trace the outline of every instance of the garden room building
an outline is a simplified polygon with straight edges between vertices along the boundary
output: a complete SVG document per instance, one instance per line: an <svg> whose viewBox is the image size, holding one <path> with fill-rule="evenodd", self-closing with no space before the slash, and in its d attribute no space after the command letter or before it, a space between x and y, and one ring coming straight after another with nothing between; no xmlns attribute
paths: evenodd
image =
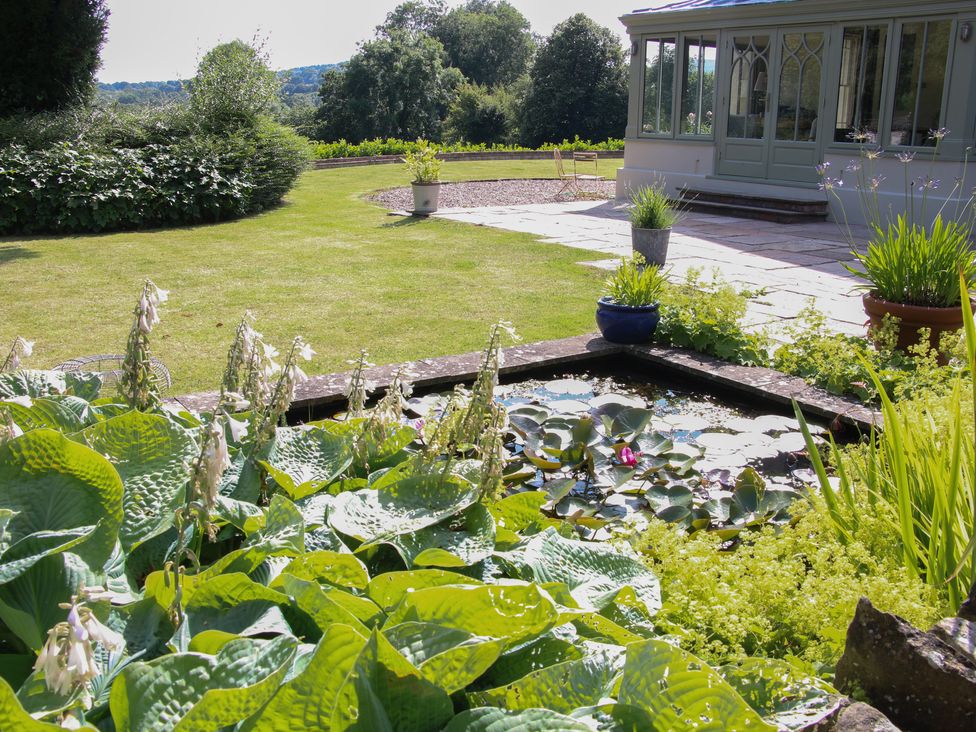
<svg viewBox="0 0 976 732"><path fill-rule="evenodd" d="M931 216L947 197L969 199L976 176L964 166L976 133L976 2L968 0L678 0L622 16L632 43L625 163L618 176L618 197L657 179L665 179L671 195L720 201L742 197L829 202L832 218L842 218L842 207L822 189L818 163L829 163L827 175L844 181L836 190L851 222L864 221L857 179L865 175L854 164L866 150L884 149L882 157L869 161L881 209L904 209L906 184L925 187Z"/></svg>

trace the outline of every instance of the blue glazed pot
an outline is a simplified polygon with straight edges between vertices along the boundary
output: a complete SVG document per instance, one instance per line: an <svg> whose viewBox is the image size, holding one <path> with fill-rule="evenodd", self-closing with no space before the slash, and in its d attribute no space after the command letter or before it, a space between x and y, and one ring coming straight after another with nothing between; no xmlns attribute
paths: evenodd
<svg viewBox="0 0 976 732"><path fill-rule="evenodd" d="M630 306L615 304L607 297L602 297L597 302L596 321L601 333L606 340L614 343L637 344L649 342L660 320L659 303L643 306Z"/></svg>

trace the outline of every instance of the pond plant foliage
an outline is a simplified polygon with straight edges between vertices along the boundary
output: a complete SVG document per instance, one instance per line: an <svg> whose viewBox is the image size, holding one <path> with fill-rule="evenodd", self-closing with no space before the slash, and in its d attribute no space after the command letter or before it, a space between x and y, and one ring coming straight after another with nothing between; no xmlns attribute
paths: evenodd
<svg viewBox="0 0 976 732"><path fill-rule="evenodd" d="M198 414L159 399L141 370L165 293L148 282L138 303L119 394L100 398L97 376L22 369L26 341L17 343L0 382L0 728L38 731L66 726L120 730L314 729L425 730L554 730L797 729L832 712L840 699L826 683L778 659L752 658L714 668L683 649L654 623L663 598L656 574L623 546L584 539L587 519L540 512L554 497L541 490L512 490L513 474L533 464L546 471L572 463L583 478L635 470L631 444L644 438L649 411L618 406L599 420L558 426L526 408L511 415L494 397L506 326L493 327L474 385L456 390L422 422L403 417L410 375L401 371L372 406L365 353L353 364L345 414L295 427L283 418L305 376L299 364L315 354L299 337L279 354L244 317L236 331L213 412ZM511 466L504 449L514 430L524 432L525 459ZM672 447L654 448L656 469L685 470Z"/></svg>

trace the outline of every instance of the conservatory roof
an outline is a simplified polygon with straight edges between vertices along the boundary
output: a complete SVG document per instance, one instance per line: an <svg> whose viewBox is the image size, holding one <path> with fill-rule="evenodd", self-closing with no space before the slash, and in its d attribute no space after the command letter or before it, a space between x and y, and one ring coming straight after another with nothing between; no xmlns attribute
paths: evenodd
<svg viewBox="0 0 976 732"><path fill-rule="evenodd" d="M652 6L633 11L634 14L661 11L670 12L674 11L706 9L744 5L751 5L796 2L800 0L669 0L665 2L659 2Z"/></svg>

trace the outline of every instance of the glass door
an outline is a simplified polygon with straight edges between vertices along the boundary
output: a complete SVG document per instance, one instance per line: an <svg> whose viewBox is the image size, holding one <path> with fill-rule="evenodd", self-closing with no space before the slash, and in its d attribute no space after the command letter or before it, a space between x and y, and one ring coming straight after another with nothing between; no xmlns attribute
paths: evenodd
<svg viewBox="0 0 976 732"><path fill-rule="evenodd" d="M768 179L774 181L813 183L818 179L814 168L821 154L824 66L827 35L823 28L807 29L781 29L764 33L734 31L727 38L724 57L727 64L727 94L723 97L724 129L719 141L717 172L721 175Z"/></svg>
<svg viewBox="0 0 976 732"><path fill-rule="evenodd" d="M745 32L732 34L726 41L723 57L728 65L728 92L724 97L724 134L719 142L718 174L765 178L767 168L766 143L768 118L771 35Z"/></svg>
<svg viewBox="0 0 976 732"><path fill-rule="evenodd" d="M776 93L776 105L773 111L773 132L770 143L768 179L812 183L818 179L815 167L820 161L821 147L819 143L822 127L830 127L829 121L821 119L824 107L823 92L825 51L827 35L822 29L782 31L778 34Z"/></svg>

